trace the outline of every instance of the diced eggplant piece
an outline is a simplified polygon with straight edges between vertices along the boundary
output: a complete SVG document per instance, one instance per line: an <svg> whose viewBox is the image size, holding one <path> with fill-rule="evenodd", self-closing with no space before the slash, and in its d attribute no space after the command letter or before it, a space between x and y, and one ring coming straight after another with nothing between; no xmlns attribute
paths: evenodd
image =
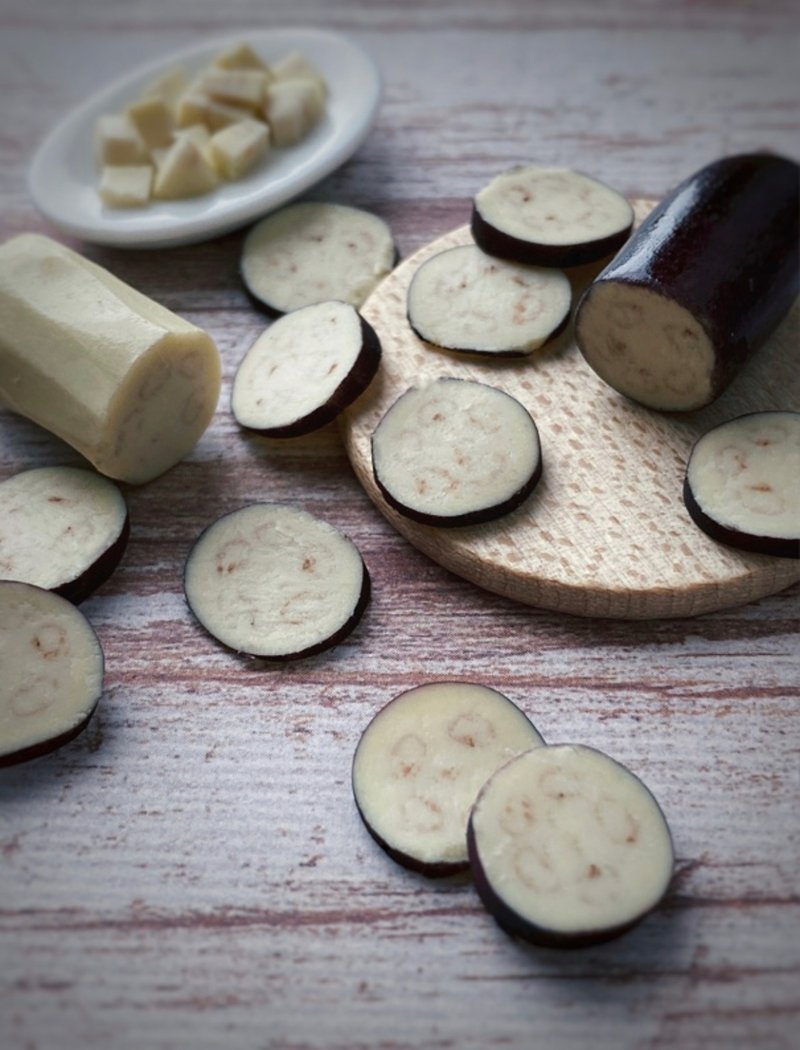
<svg viewBox="0 0 800 1050"><path fill-rule="evenodd" d="M68 442L106 476L137 484L152 480L175 464L195 446L214 415L221 384L221 360L216 345L208 334L134 289L96 264L41 234L22 234L0 245L0 396L9 406Z"/></svg>
<svg viewBox="0 0 800 1050"><path fill-rule="evenodd" d="M370 575L356 546L333 526L300 509L281 504L250 504L218 519L204 531L191 550L185 566L184 585L188 606L204 629L225 646L237 652L267 661L292 660L314 655L339 643L356 627L369 601Z"/></svg>
<svg viewBox="0 0 800 1050"><path fill-rule="evenodd" d="M76 737L89 724L103 691L104 657L98 638L83 614L63 597L28 583L4 580L0 582L0 766L5 767L33 759L53 751Z"/></svg>
<svg viewBox="0 0 800 1050"><path fill-rule="evenodd" d="M110 577L124 554L129 535L129 518L127 504L120 490L108 479L84 469L62 466L29 469L0 482L0 578L30 583L55 592L73 603L79 603Z"/></svg>
<svg viewBox="0 0 800 1050"><path fill-rule="evenodd" d="M508 760L544 742L532 724L517 706L496 690L477 684L443 681L415 687L394 698L376 714L363 733L353 758L352 783L356 805L366 827L381 847L400 864L431 877L444 877L468 870L466 831L469 813L479 791L490 775Z"/></svg>
<svg viewBox="0 0 800 1050"><path fill-rule="evenodd" d="M473 808L468 825L468 849L475 886L485 906L504 930L538 944L559 947L578 947L615 938L633 927L662 900L671 880L675 860L670 832L660 807L646 786L624 766L593 748L567 744L536 748L508 762L486 782Z"/></svg>
<svg viewBox="0 0 800 1050"><path fill-rule="evenodd" d="M719 425L701 436L692 449L685 474L683 494L686 507L694 522L713 539L746 551L791 558L800 558L800 412L766 411L741 416Z"/></svg>
<svg viewBox="0 0 800 1050"><path fill-rule="evenodd" d="M471 227L474 240L488 254L520 263L539 266L570 267L597 261L618 250L629 237L633 224L633 210L626 198L601 182L573 170L535 165L519 165L499 174L476 194L473 204Z"/></svg>
<svg viewBox="0 0 800 1050"><path fill-rule="evenodd" d="M381 346L375 331L350 304L334 300L300 308L279 318L257 339L240 364L233 384L232 413L240 425L274 438L288 438L308 433L330 423L368 387L380 364Z"/></svg>
<svg viewBox="0 0 800 1050"><path fill-rule="evenodd" d="M413 277L408 290L407 311L410 326L421 339L447 349L496 357L518 357L530 354L563 330L568 323L571 301L571 287L568 278L560 270L527 266L491 257L474 245L461 245L442 251L423 262Z"/></svg>
<svg viewBox="0 0 800 1050"><path fill-rule="evenodd" d="M334 203L308 201L289 205L269 215L254 226L245 238L241 261L242 278L251 295L273 313L282 313L327 300L341 300L359 308L379 282L394 266L396 250L391 230L381 218L361 209Z"/></svg>
<svg viewBox="0 0 800 1050"><path fill-rule="evenodd" d="M472 525L493 520L520 506L534 490L543 470L538 430L526 408L509 394L488 385L467 380L445 377L405 391L386 412L373 433L371 449L375 482L389 505L415 522L442 527Z"/></svg>
<svg viewBox="0 0 800 1050"><path fill-rule="evenodd" d="M707 166L684 181L647 218L636 233L586 291L576 312L576 341L587 362L614 390L648 407L666 411L690 411L711 403L723 392L749 356L763 344L789 310L797 294L800 263L798 251L800 182L800 167L791 160L768 154L730 156Z"/></svg>

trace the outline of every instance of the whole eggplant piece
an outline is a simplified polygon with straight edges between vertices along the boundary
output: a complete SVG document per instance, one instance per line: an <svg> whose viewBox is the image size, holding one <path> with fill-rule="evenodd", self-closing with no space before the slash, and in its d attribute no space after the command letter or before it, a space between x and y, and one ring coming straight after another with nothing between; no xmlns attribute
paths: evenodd
<svg viewBox="0 0 800 1050"><path fill-rule="evenodd" d="M800 166L791 159L767 153L738 155L720 159L689 177L655 208L628 242L587 289L575 314L576 341L586 361L610 386L631 399L652 408L667 411L686 411L700 408L716 400L749 356L764 343L788 312L798 292L800 268L799 239Z"/></svg>

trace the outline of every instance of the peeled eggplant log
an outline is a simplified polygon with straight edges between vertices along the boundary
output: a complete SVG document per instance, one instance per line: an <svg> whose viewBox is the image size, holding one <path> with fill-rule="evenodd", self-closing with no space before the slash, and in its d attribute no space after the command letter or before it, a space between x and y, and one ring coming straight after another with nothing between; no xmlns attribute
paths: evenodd
<svg viewBox="0 0 800 1050"><path fill-rule="evenodd" d="M1 768L42 756L69 742L85 728L94 713L103 690L104 660L102 648L88 621L74 605L55 593L24 582L0 580L0 763Z"/></svg>
<svg viewBox="0 0 800 1050"><path fill-rule="evenodd" d="M466 830L470 810L482 785L499 766L518 754L544 743L535 728L519 708L495 689L472 683L440 682L414 687L395 697L374 716L362 735L354 756L352 782L356 806L370 834L396 862L431 877L449 876L468 869Z"/></svg>
<svg viewBox="0 0 800 1050"><path fill-rule="evenodd" d="M575 316L576 341L587 362L614 390L646 406L663 411L686 411L700 408L717 399L750 355L764 343L790 309L799 289L800 259L798 253L800 166L788 159L764 153L723 158L689 177L650 214L635 234L585 292Z"/></svg>
<svg viewBox="0 0 800 1050"><path fill-rule="evenodd" d="M533 749L507 763L490 778L478 796L469 820L468 849L476 889L488 910L506 931L538 944L561 947L578 947L611 939L630 929L660 902L671 880L675 860L670 832L658 803L642 782L621 764L592 748L581 745L556 745Z"/></svg>
<svg viewBox="0 0 800 1050"><path fill-rule="evenodd" d="M737 417L710 430L695 443L688 462L684 484L685 505L694 522L712 538L739 549L782 557L800 558L800 412L767 411Z"/></svg>
<svg viewBox="0 0 800 1050"><path fill-rule="evenodd" d="M633 224L633 211L629 202L615 190L581 173L567 169L528 165L518 165L498 175L478 192L473 203L471 227L474 240L485 252L503 259L535 266L570 267L600 260L619 249L629 235Z"/></svg>
<svg viewBox="0 0 800 1050"><path fill-rule="evenodd" d="M25 233L0 245L0 400L69 443L106 476L136 484L147 482L169 469L193 448L213 417L221 386L221 359L215 344L208 334L136 290L96 264L45 236Z"/></svg>
<svg viewBox="0 0 800 1050"><path fill-rule="evenodd" d="M289 438L309 433L331 422L367 388L379 366L381 355L380 342L374 330L349 303L331 301L297 309L278 319L257 339L240 364L234 381L231 405L234 416L241 426L274 438Z"/></svg>
<svg viewBox="0 0 800 1050"><path fill-rule="evenodd" d="M105 477L81 468L54 466L23 471L0 483L0 578L27 582L53 591L74 603L80 602L110 577L125 551L129 534L129 517L126 501L117 486Z"/></svg>

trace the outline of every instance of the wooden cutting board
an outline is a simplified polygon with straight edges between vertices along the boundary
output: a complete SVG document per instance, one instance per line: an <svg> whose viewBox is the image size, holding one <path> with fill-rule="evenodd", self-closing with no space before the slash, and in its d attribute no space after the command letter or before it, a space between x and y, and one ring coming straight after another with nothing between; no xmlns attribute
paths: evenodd
<svg viewBox="0 0 800 1050"><path fill-rule="evenodd" d="M570 332L528 358L499 362L439 350L420 340L406 322L406 292L413 273L424 260L443 249L472 241L467 225L432 242L404 261L374 292L361 311L380 336L384 354L381 370L369 390L343 417L342 430L350 461L362 485L381 512L407 540L442 566L486 589L530 605L583 616L634 619L690 616L743 604L778 591L800 579L800 562L744 553L712 541L693 524L682 503L682 482L688 455L695 438L719 422L748 411L800 408L800 368L798 364L798 306L715 405L685 416L659 414L630 402L611 389L585 364ZM544 473L536 490L520 509L494 523L446 530L414 523L388 507L377 489L372 474L370 439L375 426L393 401L410 386L441 376L468 378L497 386L518 398L535 418L542 443ZM572 275L576 298L595 273L584 268ZM638 222L652 209L653 201L634 201Z"/></svg>

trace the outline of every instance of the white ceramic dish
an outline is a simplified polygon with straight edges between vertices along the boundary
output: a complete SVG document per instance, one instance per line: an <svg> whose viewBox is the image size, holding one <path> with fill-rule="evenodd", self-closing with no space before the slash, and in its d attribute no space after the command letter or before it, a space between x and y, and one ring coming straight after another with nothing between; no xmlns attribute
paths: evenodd
<svg viewBox="0 0 800 1050"><path fill-rule="evenodd" d="M282 28L238 33L166 55L102 89L59 122L39 148L29 170L29 189L39 210L63 231L90 242L123 247L146 248L196 243L241 227L301 194L348 159L364 140L377 115L382 93L381 75L373 60L351 38L332 31L301 28ZM295 49L304 53L321 71L330 87L325 116L307 138L293 147L273 150L264 163L244 179L225 184L208 195L188 200L156 202L140 209L112 209L104 206L98 194L98 176L92 146L95 123L100 114L118 112L136 97L139 90L161 72L180 64L190 72L204 65L229 44L246 40L268 63Z"/></svg>

